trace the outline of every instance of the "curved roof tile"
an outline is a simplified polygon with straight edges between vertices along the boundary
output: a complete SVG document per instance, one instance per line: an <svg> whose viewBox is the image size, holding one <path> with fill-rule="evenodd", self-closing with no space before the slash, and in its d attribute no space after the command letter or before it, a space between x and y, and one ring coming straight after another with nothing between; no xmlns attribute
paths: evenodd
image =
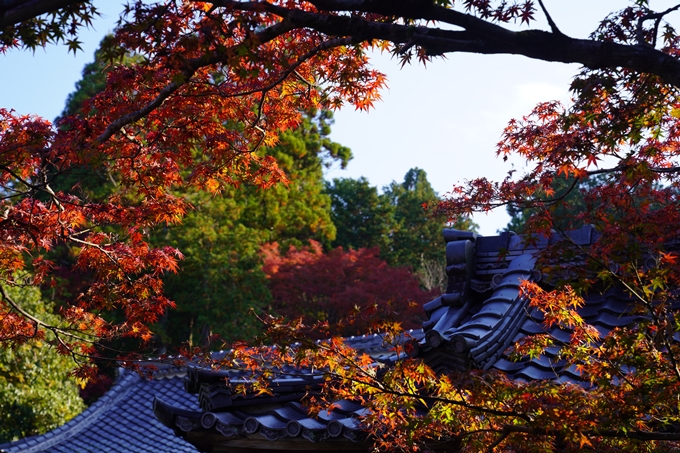
<svg viewBox="0 0 680 453"><path fill-rule="evenodd" d="M159 396L175 407L185 409L198 409L195 398L186 392L183 385L183 375L176 374L172 377L147 380L130 371L121 370L113 387L103 396L82 413L64 425L43 435L36 436L0 445L0 451L7 453L108 453L193 453L197 450L186 441L176 436L155 417L152 408L153 397Z"/></svg>

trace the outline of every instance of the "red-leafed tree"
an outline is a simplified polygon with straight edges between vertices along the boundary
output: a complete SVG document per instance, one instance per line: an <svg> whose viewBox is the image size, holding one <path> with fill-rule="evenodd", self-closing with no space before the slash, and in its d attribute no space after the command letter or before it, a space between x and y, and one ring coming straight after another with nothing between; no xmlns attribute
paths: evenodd
<svg viewBox="0 0 680 453"><path fill-rule="evenodd" d="M327 330L313 330L308 332L319 339L333 335L359 335L374 331L377 326L390 322L398 322L405 329L419 328L423 320L421 305L436 296L436 291L425 291L420 288L419 279L405 267L392 267L378 257L378 248L370 249L343 250L341 246L324 254L319 243L312 241L310 246L298 248L292 247L284 254L280 253L278 244L273 243L263 247L264 263L263 271L267 274L272 295L272 309L275 313L291 318L302 317L306 326L313 326L320 322L329 324Z"/></svg>
<svg viewBox="0 0 680 453"><path fill-rule="evenodd" d="M57 126L43 119L0 108L0 139L2 207L0 266L2 270L0 313L0 339L5 345L53 331L60 351L82 358L97 354L96 344L122 337L151 339L150 325L174 304L162 294L162 274L176 271L181 252L167 247L152 248L146 234L157 225L179 223L189 205L172 190L189 184L215 193L246 182L264 188L287 179L271 156L254 153L261 145L274 146L281 132L301 123L303 111L347 101L366 109L376 98L385 78L369 68L361 46L350 46L351 38L329 38L295 29L265 11L241 11L200 2L171 2L147 5L139 2L126 8L128 20L102 50L102 56L112 62L105 89L84 103L81 114L62 117ZM89 2L1 2L0 7L0 40L3 48L23 45L31 47L64 38L90 19L93 9ZM22 268L32 272L35 284L51 284L51 263L43 257L52 247L67 242L77 249L76 267L88 273L92 280L61 312L63 321L55 325L31 313L2 288L16 284L13 277ZM84 167L115 176L118 189L104 200L93 201L78 195L78 190L55 192L50 183L57 175ZM115 64L123 54L138 54L141 61L131 65ZM101 314L114 309L120 322L108 322ZM55 12L50 21L35 18L36 13Z"/></svg>
<svg viewBox="0 0 680 453"><path fill-rule="evenodd" d="M83 116L63 117L57 126L37 117L0 108L0 340L5 346L32 338L49 338L63 352L83 357L96 353L95 343L119 337L150 338L148 326L173 304L162 293L161 274L177 269L178 250L149 247L146 233L159 224L179 222L188 206L170 190L188 184L215 192L248 181L265 188L286 178L271 157L252 152L260 145L273 145L280 132L300 124L300 112L316 107L340 107L344 102L366 110L377 99L385 77L371 69L365 54L370 47L390 50L405 61L460 51L487 54L510 53L550 61L581 63L584 68L573 83L574 105L542 104L523 120L511 122L498 148L501 155L517 153L531 163L527 174L492 182L480 178L456 189L441 209L453 216L509 204L537 210L527 223L528 232L550 231L558 205L574 184L557 193L552 182L561 175L577 182L590 175L602 175L603 181L585 194L581 221L596 225L602 237L591 249L578 251L587 258L574 290L564 287L552 292L531 285L525 288L535 305L549 314L546 320L575 326L576 335L562 347L562 358L572 362L595 385L588 391L573 386L509 381L500 374L469 373L437 376L421 363L408 361L378 376L367 360L354 360L341 343L295 352L289 359L325 370L335 395L359 399L372 409L367 421L381 446L417 449L432 438L457 438L467 450L607 450L674 449L680 441L677 397L680 386L679 316L673 308L680 282L677 235L680 177L679 142L680 36L666 20L680 5L656 13L642 0L606 18L590 39L575 39L563 34L540 0L258 0L166 1L156 4L132 3L104 54L112 63L105 90L86 103ZM1 0L0 5L0 52L19 45L31 48L62 40L76 50L78 27L91 19L95 1ZM94 279L61 313L61 322L48 322L15 299L7 289L28 269L35 284L50 284L52 266L44 252L65 241L78 247L77 265ZM636 301L643 322L598 340L572 308L583 302L576 291L599 283L622 285ZM120 191L103 201L93 202L70 190L55 192L50 184L54 175L84 166L117 175ZM506 22L530 24L540 8L551 30L507 29ZM536 355L551 339L537 338L521 351ZM132 67L114 64L126 52L141 55ZM112 324L101 316L111 309L122 314L122 322ZM422 418L417 409L429 401L429 413ZM624 409L612 415L611 402Z"/></svg>

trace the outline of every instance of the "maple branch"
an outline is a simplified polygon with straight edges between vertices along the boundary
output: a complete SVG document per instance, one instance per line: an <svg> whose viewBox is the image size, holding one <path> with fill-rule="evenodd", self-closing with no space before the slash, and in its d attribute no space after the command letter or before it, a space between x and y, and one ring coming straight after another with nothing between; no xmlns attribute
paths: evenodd
<svg viewBox="0 0 680 453"><path fill-rule="evenodd" d="M266 94L271 90L287 79L291 74L295 74L300 80L309 85L311 84L301 76L297 71L300 66L323 50L328 50L332 48L351 44L355 41L351 38L345 38L341 39L334 39L326 41L316 46L306 53L302 55L287 69L277 78L269 84L262 87L229 95L228 97L233 97L244 96L260 92L262 95L258 107L258 116L250 127L256 127L261 118L264 103L266 99ZM259 147L258 143L250 152L254 151Z"/></svg>
<svg viewBox="0 0 680 453"><path fill-rule="evenodd" d="M135 122L147 116L159 107L174 93L180 88L188 83L195 73L201 68L213 65L219 63L228 63L230 57L223 55L242 47L245 43L241 43L228 49L223 52L217 53L206 54L201 57L188 60L185 69L179 73L182 77L176 78L162 89L155 98L140 109L122 116L111 122L101 134L96 138L96 142L102 144L127 125ZM293 28L288 24L282 23L278 23L260 32L255 34L254 41L261 43L270 41Z"/></svg>
<svg viewBox="0 0 680 453"><path fill-rule="evenodd" d="M44 187L46 184L42 183L38 184L34 184L23 178L16 172L9 167L4 165L0 165L0 170L8 174L19 182L23 185L35 191L41 191L47 192ZM26 193L17 191L19 190L14 189L18 193Z"/></svg>
<svg viewBox="0 0 680 453"><path fill-rule="evenodd" d="M635 167L631 165L620 165L612 168L602 169L587 171L587 175L590 176L624 171ZM648 167L648 170L654 173L664 174L675 173L680 172L680 166L675 166L671 167Z"/></svg>
<svg viewBox="0 0 680 453"><path fill-rule="evenodd" d="M33 316L25 310L11 298L7 292L2 284L0 284L0 295L13 309L19 313L25 318L29 320L33 325L33 333L30 335L20 335L29 338L34 337L38 332L38 327L47 327L48 325L39 319Z"/></svg>
<svg viewBox="0 0 680 453"><path fill-rule="evenodd" d="M138 110L122 116L118 118L109 124L102 134L96 138L96 142L100 143L104 143L116 133L122 129L127 125L135 122L147 116L157 108L173 93L187 82L181 82L173 81L162 89L156 97L142 108ZM195 73L195 70L186 70L181 73L188 79Z"/></svg>
<svg viewBox="0 0 680 453"><path fill-rule="evenodd" d="M512 201L507 204L515 204L519 205L522 204L525 208L536 207L550 206L554 205L563 200L575 189L579 182L579 179L574 179L570 186L559 196L548 199L538 199L519 202L517 201Z"/></svg>
<svg viewBox="0 0 680 453"><path fill-rule="evenodd" d="M66 329L62 328L46 323L25 310L9 295L4 287L4 285L0 284L0 295L11 307L34 325L34 333L29 337L34 337L37 333L39 328L43 328L53 332L57 340L61 342L59 335L64 335L79 341L94 343L93 341L81 337L70 332ZM81 330L77 332L83 333Z"/></svg>
<svg viewBox="0 0 680 453"><path fill-rule="evenodd" d="M132 279L124 269L120 263L113 254L100 245L98 244L76 238L75 235L69 235L69 239L77 243L94 248L98 250L102 253L122 272L128 282L132 282Z"/></svg>
<svg viewBox="0 0 680 453"><path fill-rule="evenodd" d="M447 404L464 408L476 411L486 414L503 417L516 417L524 420L530 423L531 419L528 415L512 411L506 411L470 404L464 401L458 401L443 397L428 395L421 395L414 393L410 393L392 389L384 386L382 382L371 376L371 382L369 382L330 372L328 375L336 379L349 382L368 386L380 391L385 394L407 399L419 401L424 401L431 404L438 403Z"/></svg>
<svg viewBox="0 0 680 453"><path fill-rule="evenodd" d="M656 326L661 326L662 323L655 311L652 303L641 295L634 288L613 272L611 270L607 269L612 276L616 279L633 295L642 303L653 320ZM673 351L672 346L668 338L664 335L661 336L663 344L667 351L669 359L671 362L676 379L680 380L680 368L675 356L672 351ZM638 283L642 288L643 284L637 268L636 267L635 271Z"/></svg>
<svg viewBox="0 0 680 453"><path fill-rule="evenodd" d="M556 204L566 198L576 187L579 181L578 179L574 179L570 186L559 196L548 199L541 199L523 200L519 201L515 200L509 200L502 203L493 204L496 207L511 204L521 205L526 208L542 206L548 205L549 206ZM590 176L620 172L633 168L633 165L622 165L610 168L587 171L586 174ZM654 173L665 174L680 173L680 166L675 166L673 167L648 167L648 170Z"/></svg>
<svg viewBox="0 0 680 453"><path fill-rule="evenodd" d="M461 407L482 413L502 417L515 417L531 423L531 419L528 415L513 411L505 411L471 404L463 400L459 401L439 396L418 394L414 392L406 392L395 389L386 385L384 381L378 379L378 374L374 375L370 373L353 358L334 348L326 344L319 344L305 338L302 338L301 344L307 344L315 348L319 348L335 355L341 360L334 360L334 364L347 364L346 368L353 371L359 375L355 377L344 373L340 374L332 371L326 371L327 376L331 379L325 382L335 381L361 385L370 387L385 394L401 398L414 400L430 404L439 403ZM293 362L295 366L299 366L297 358L287 358ZM264 352L271 353L271 347L266 347ZM280 357L283 364L287 363L285 357ZM283 375L289 374L282 371L277 371ZM361 375L365 379L360 379Z"/></svg>
<svg viewBox="0 0 680 453"><path fill-rule="evenodd" d="M40 16L48 13L52 13L69 6L87 3L91 3L91 0L34 0L30 1L20 0L0 0L0 30Z"/></svg>
<svg viewBox="0 0 680 453"><path fill-rule="evenodd" d="M613 270L604 262L592 254L583 246L577 243L566 233L562 232L563 237L567 239L570 243L607 273L615 280L619 282L629 293L643 305L649 315L658 327L662 324L655 312L651 302L644 297L636 289ZM662 336L662 341L667 351L676 379L680 382L680 365L672 351L672 346L669 340L666 336ZM634 386L620 369L608 360L608 363L618 370L620 378L626 381L632 388ZM643 287L644 285L636 268L635 269L639 287Z"/></svg>
<svg viewBox="0 0 680 453"><path fill-rule="evenodd" d="M499 437L492 443L491 443L487 449L487 453L492 453L494 452L496 447L500 445L511 433L512 432L504 428L501 432Z"/></svg>
<svg viewBox="0 0 680 453"><path fill-rule="evenodd" d="M358 16L332 15L321 12L312 12L273 5L265 1L243 2L232 0L214 0L213 4L234 10L247 11L266 11L278 16L300 28L312 29L330 36L351 36L366 42L376 39L390 41L398 46L412 41L433 55L455 52L464 52L486 54L515 54L550 62L579 63L590 69L598 69L624 67L642 73L654 73L668 83L680 88L680 60L651 47L585 39L572 38L563 34L532 29L523 31L513 31L476 17L420 0L403 0L398 2L386 0L310 0L320 10L340 12L358 11L385 15L389 17L402 16L415 20L436 21L461 27L465 31L449 30L432 27L373 21Z"/></svg>
<svg viewBox="0 0 680 453"><path fill-rule="evenodd" d="M481 412L481 413L503 417L516 417L524 420L530 423L531 419L528 415L513 411L504 411L471 404L464 401L459 401L448 398L430 395L423 395L395 390L389 387L385 387L384 383L373 376L368 375L371 381L369 382L334 373L328 375L337 379L369 386L386 394L402 398L420 401L424 401L430 404L439 403L447 404ZM363 373L367 372L360 368Z"/></svg>

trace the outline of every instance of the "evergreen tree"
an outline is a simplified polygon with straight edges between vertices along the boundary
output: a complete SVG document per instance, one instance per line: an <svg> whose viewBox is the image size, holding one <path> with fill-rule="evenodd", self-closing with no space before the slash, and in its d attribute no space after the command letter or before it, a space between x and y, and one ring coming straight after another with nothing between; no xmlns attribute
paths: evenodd
<svg viewBox="0 0 680 453"><path fill-rule="evenodd" d="M266 309L271 299L265 274L261 271L262 261L260 249L263 244L276 241L286 248L291 245L299 246L312 239L329 245L336 235L330 212L330 198L323 190L323 165L333 160L339 160L344 166L351 156L349 149L333 142L328 138L332 116L328 111L308 116L299 128L282 134L280 142L275 148L260 151L275 157L290 181L289 185L280 184L265 191L252 186L245 185L238 188L229 188L217 196L197 191L185 194L194 208L185 218L182 224L153 233L152 242L169 243L183 251L185 258L177 275L169 275L166 279L166 292L177 304L177 309L169 312L155 330L161 335L164 344L177 344L187 341L193 344L201 344L213 333L226 340L248 338L258 332L259 324L249 311Z"/></svg>
<svg viewBox="0 0 680 453"><path fill-rule="evenodd" d="M382 194L365 179L335 179L332 184L327 184L326 189L332 199L332 217L337 229L337 235L333 245L353 249L379 247L381 258L392 266L406 266L420 276L422 285L428 290L442 287L445 282L445 256L442 229L448 227L474 231L477 227L470 219L460 217L451 222L444 216L433 213L440 199L430 184L425 171L418 168L408 170L402 183L393 182L383 189Z"/></svg>
<svg viewBox="0 0 680 453"><path fill-rule="evenodd" d="M383 197L394 209L394 219L395 227L392 233L391 248L385 252L385 258L391 263L399 263L410 267L415 270L419 269L423 261L430 260L440 260L443 255L444 245L442 234L442 230L446 225L446 217L433 215L432 211L439 199L429 182L425 171L418 168L408 170L402 183L393 182L383 189Z"/></svg>
<svg viewBox="0 0 680 453"><path fill-rule="evenodd" d="M326 191L331 199L331 216L337 231L332 247L342 247L346 249L353 249L378 247L382 253L389 250L391 242L391 234L394 228L394 207L378 194L377 188L370 185L368 180L364 177L357 179L345 178L335 179L330 183L326 183Z"/></svg>
<svg viewBox="0 0 680 453"><path fill-rule="evenodd" d="M421 284L427 289L444 288L446 280L445 269L445 244L442 233L443 228L448 227L463 230L476 230L477 225L468 218L458 217L450 222L445 215L434 213L440 198L429 182L425 171L415 167L407 172L402 183L393 182L383 189L383 196L394 208L394 220L395 228L392 234L391 248L385 252L385 259L393 265L409 266L420 278Z"/></svg>

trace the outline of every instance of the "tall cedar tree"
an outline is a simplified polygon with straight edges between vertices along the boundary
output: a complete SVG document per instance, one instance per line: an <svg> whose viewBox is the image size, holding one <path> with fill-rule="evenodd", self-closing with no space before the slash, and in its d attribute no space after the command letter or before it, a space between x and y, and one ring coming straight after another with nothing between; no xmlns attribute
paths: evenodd
<svg viewBox="0 0 680 453"><path fill-rule="evenodd" d="M0 109L1 272L0 340L12 346L49 331L64 341L62 351L96 355L96 341L118 337L153 338L149 328L172 304L162 291L162 275L177 270L178 252L171 247L151 247L147 233L159 225L180 223L189 205L173 191L189 185L217 193L249 183L266 188L288 179L273 157L256 151L262 146L273 147L283 131L299 126L306 111L350 104L359 109L371 108L386 80L370 67L365 51L370 48L392 51L403 62L462 51L489 54L510 53L550 61L584 65L572 84L574 104L543 103L525 118L510 122L497 149L500 155L517 154L530 163L524 176L511 173L501 183L478 179L456 188L440 208L451 217L511 204L529 208L551 202L554 178L607 175L607 183L588 191L579 221L595 225L602 238L586 252L586 266L573 269L575 290L565 287L550 291L527 285L527 296L555 322L579 326L578 334L562 345L562 355L598 385L586 390L563 385L511 382L496 373L437 376L421 364L406 360L374 382L375 372L365 360L353 360L337 341L333 349L315 348L308 360L337 379L330 386L338 397L362 398L370 404L374 432L384 433L382 448L416 448L431 437L458 437L466 450L650 450L678 448L679 345L673 340L680 329L680 315L673 309L680 281L676 226L680 221L680 161L677 144L680 139L680 37L667 20L680 5L655 13L646 0L637 0L605 19L589 39L574 39L561 32L542 1L465 0L327 0L215 1L169 0L162 5L137 2L126 7L126 17L102 56L113 61L125 53L142 55L139 64L114 66L107 76L106 88L85 104L86 115L62 117L57 127L41 118ZM30 2L0 1L0 53L14 47L36 48L59 40L78 50L77 32L95 13L93 2L38 0ZM77 246L77 266L93 278L60 313L67 329L34 312L5 289L16 284L21 269L29 269L36 284L52 279L54 267L44 253L62 242ZM635 329L618 329L598 342L572 308L583 303L576 292L596 284L623 285L637 302L642 321ZM116 175L120 190L101 201L90 201L75 190L53 191L52 178L75 167L101 168L101 175ZM527 231L547 234L556 220L548 209L528 219ZM423 400L423 391L438 402L427 417L419 418L415 409ZM549 31L528 29L539 10L547 19ZM100 315L112 309L122 313L121 322L108 322ZM626 409L611 416L610 403ZM527 353L541 353L538 340ZM519 22L519 30L504 27Z"/></svg>
<svg viewBox="0 0 680 453"><path fill-rule="evenodd" d="M262 266L260 247L272 240L287 245L301 245L312 239L328 245L336 234L330 215L330 199L323 191L323 165L337 159L344 166L351 157L349 149L333 142L328 138L332 116L328 111L307 117L295 130L283 132L276 147L261 150L276 158L290 183L277 185L265 191L247 183L239 188L229 188L216 196L197 191L184 192L193 207L186 215L182 224L163 228L152 234L151 243L174 245L185 254L178 274L165 276L166 294L176 302L177 308L166 313L156 328L164 344L177 346L187 341L192 344L204 344L211 335L218 334L222 340L230 341L253 337L263 327L251 311L259 313L268 309L271 298Z"/></svg>
<svg viewBox="0 0 680 453"><path fill-rule="evenodd" d="M362 177L358 179L344 178L338 178L326 183L326 191L331 199L332 219L337 231L333 246L348 249L378 247L382 254L390 249L391 240L390 236L394 228L394 207L379 195L377 187L371 186L367 179Z"/></svg>

